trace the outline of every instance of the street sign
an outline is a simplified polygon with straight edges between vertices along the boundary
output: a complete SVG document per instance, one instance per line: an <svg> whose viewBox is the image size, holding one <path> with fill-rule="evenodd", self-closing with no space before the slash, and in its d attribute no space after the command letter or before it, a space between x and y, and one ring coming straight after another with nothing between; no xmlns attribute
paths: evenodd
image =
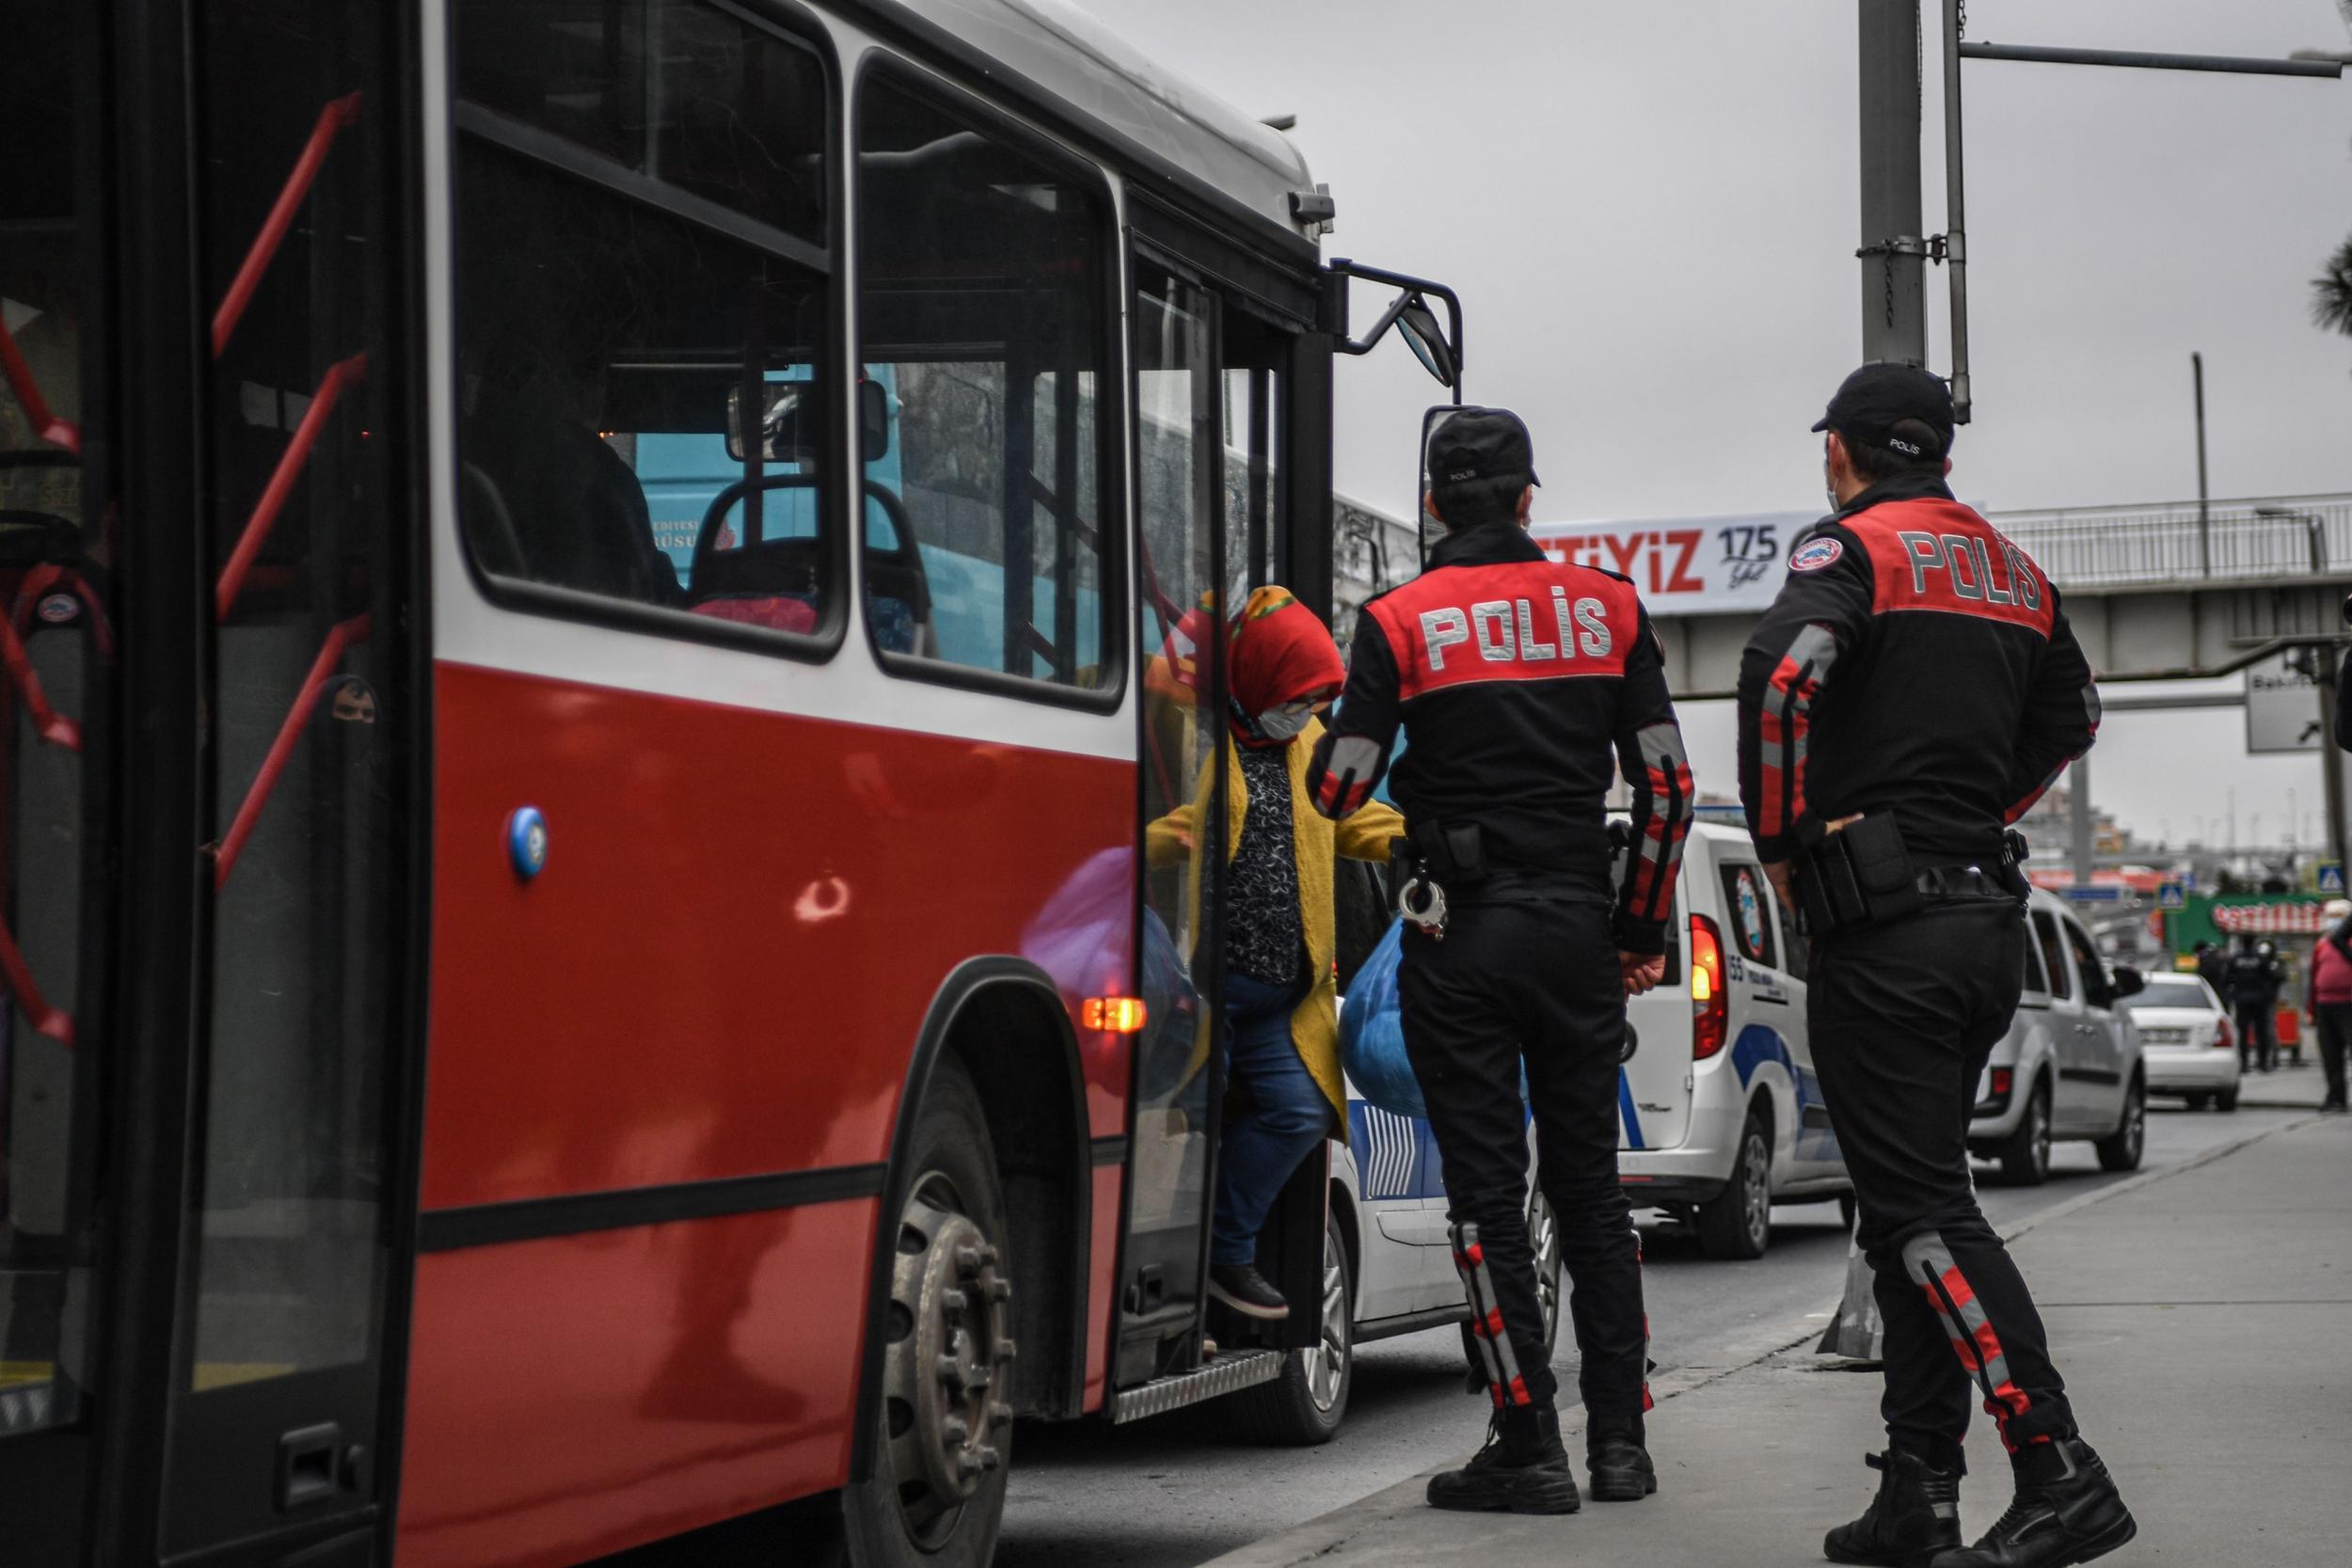
<svg viewBox="0 0 2352 1568"><path fill-rule="evenodd" d="M2131 890L2123 884L2091 884L2070 886L2059 890L2062 896L2074 903L2122 903L2130 895Z"/></svg>
<svg viewBox="0 0 2352 1568"><path fill-rule="evenodd" d="M2158 909L2165 911L2177 911L2185 909L2186 897L2186 889L2181 881L2168 881L2160 884L2158 891Z"/></svg>
<svg viewBox="0 0 2352 1568"><path fill-rule="evenodd" d="M2344 869L2342 862L2325 861L2318 863L2316 870L2316 891L2323 895L2343 895L2345 890Z"/></svg>
<svg viewBox="0 0 2352 1568"><path fill-rule="evenodd" d="M2297 668L2292 653L2275 657L2249 667L2246 673L2247 749L2250 754L2316 752L2323 743L2318 686L2307 668Z"/></svg>

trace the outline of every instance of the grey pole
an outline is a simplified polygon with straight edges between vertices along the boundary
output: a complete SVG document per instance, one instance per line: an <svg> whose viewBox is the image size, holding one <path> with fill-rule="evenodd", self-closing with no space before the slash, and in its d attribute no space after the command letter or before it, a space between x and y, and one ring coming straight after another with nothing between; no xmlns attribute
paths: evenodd
<svg viewBox="0 0 2352 1568"><path fill-rule="evenodd" d="M2069 779L2073 873L2074 886L2088 886L2092 882L2095 859L2090 766L2086 756L2077 759L2071 765Z"/></svg>
<svg viewBox="0 0 2352 1568"><path fill-rule="evenodd" d="M1948 271L1951 368L1950 383L1956 423L1967 424L1971 417L1972 393L1967 313L1962 57L1963 0L1944 0L1944 85L1946 116L1947 261Z"/></svg>
<svg viewBox="0 0 2352 1568"><path fill-rule="evenodd" d="M2200 576L2209 577L2211 573L2211 534L2203 371L2201 352L2192 352L2192 364L2195 408L2199 496Z"/></svg>
<svg viewBox="0 0 2352 1568"><path fill-rule="evenodd" d="M1922 234L1920 37L1917 0L1858 0L1860 87L1860 242L1864 359L1926 364L1927 353L1923 280L1927 243Z"/></svg>
<svg viewBox="0 0 2352 1568"><path fill-rule="evenodd" d="M2341 865L2345 863L2346 847L2344 754L2334 743L2336 709L2346 695L2336 689L2339 660L2335 647L2323 647L2312 650L2322 727L2320 760L2323 771L2328 856Z"/></svg>

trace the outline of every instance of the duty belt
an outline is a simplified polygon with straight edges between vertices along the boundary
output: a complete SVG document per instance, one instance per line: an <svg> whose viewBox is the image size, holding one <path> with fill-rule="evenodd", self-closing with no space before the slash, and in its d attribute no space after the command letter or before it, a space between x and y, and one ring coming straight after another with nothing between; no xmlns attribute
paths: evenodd
<svg viewBox="0 0 2352 1568"><path fill-rule="evenodd" d="M1929 898L1978 896L2014 896L1998 877L1985 871L1979 865L1931 867L1917 874L1916 882L1922 895Z"/></svg>

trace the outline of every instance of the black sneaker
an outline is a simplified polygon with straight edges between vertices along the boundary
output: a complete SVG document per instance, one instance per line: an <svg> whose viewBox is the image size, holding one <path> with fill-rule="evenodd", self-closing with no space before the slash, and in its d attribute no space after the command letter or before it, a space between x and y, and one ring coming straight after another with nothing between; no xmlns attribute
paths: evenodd
<svg viewBox="0 0 2352 1568"><path fill-rule="evenodd" d="M1211 1264L1208 1290L1210 1296L1244 1316L1264 1321L1280 1321L1288 1317L1291 1308L1285 1297L1252 1266Z"/></svg>
<svg viewBox="0 0 2352 1568"><path fill-rule="evenodd" d="M1658 1485L1654 1465L1645 1448L1638 1421L1602 1418L1588 1422L1586 1437L1591 1497L1597 1501L1640 1500L1656 1492Z"/></svg>
<svg viewBox="0 0 2352 1568"><path fill-rule="evenodd" d="M2052 1448L2064 1471L2054 1479L2019 1482L2014 1501L1991 1530L1972 1546L1938 1554L1931 1568L2058 1568L2090 1562L2133 1540L2137 1528L2103 1462L2088 1444L2077 1437L2053 1440Z"/></svg>
<svg viewBox="0 0 2352 1568"><path fill-rule="evenodd" d="M1892 1568L1924 1568L1943 1560L1937 1554L1961 1546L1963 1541L1958 1504L1960 1474L1934 1469L1916 1456L1894 1449L1885 1453L1866 1455L1867 1465L1883 1473L1877 1496L1861 1518L1829 1531L1823 1545L1824 1556L1832 1562Z"/></svg>
<svg viewBox="0 0 2352 1568"><path fill-rule="evenodd" d="M1519 1406L1499 1413L1490 1428L1487 1444L1460 1469L1434 1476L1427 1484L1427 1502L1442 1510L1544 1514L1572 1514L1581 1508L1581 1497L1560 1433L1557 1412L1548 1407Z"/></svg>

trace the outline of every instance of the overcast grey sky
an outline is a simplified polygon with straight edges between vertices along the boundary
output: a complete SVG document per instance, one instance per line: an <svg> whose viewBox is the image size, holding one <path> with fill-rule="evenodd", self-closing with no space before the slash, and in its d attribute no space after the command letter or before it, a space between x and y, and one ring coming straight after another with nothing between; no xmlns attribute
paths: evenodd
<svg viewBox="0 0 2352 1568"><path fill-rule="evenodd" d="M1465 295L1469 395L1522 410L1536 434L1547 518L1662 516L1806 508L1820 500L1820 447L1805 428L1860 351L1854 0L1077 0L1114 28L1253 115L1298 114L1295 138L1339 203L1327 251L1446 279ZM1956 449L1961 491L1997 509L2191 498L2196 488L2188 354L2205 353L2213 492L2218 497L2352 491L2352 342L2310 325L2307 282L2352 228L2352 83L1972 63L1967 83L1972 343L1978 414ZM2142 832L2185 836L2235 785L2241 839L2258 810L2275 840L2293 788L2306 828L2317 828L2321 780L2313 762L2247 758L2237 713L2115 716L2094 754L2095 796ZM2280 56L2296 48L2352 49L2332 0L1970 0L1971 39ZM1341 367L1336 482L1345 491L1406 515L1414 503L1414 436L1433 386L1400 350ZM1730 720L1718 705L1686 715L1703 786L1730 788ZM1942 230L1941 79L1930 55L1926 186L1930 230ZM1941 273L1931 274L1931 358L1945 369Z"/></svg>

